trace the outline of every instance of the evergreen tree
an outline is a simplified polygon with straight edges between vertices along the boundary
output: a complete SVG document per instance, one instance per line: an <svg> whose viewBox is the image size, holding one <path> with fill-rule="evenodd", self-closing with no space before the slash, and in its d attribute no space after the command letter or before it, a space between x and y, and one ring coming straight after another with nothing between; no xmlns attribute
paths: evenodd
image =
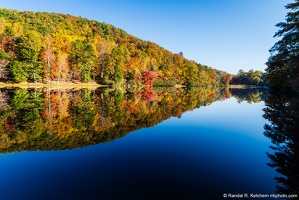
<svg viewBox="0 0 299 200"><path fill-rule="evenodd" d="M286 17L286 21L275 25L281 29L273 37L282 37L282 39L275 44L270 50L271 55L268 60L267 65L268 66L266 70L268 73L267 78L271 87L277 88L290 87L294 88L298 88L299 84L299 65L298 67L299 59L299 0L295 0L295 2L287 5L286 8L291 10Z"/></svg>

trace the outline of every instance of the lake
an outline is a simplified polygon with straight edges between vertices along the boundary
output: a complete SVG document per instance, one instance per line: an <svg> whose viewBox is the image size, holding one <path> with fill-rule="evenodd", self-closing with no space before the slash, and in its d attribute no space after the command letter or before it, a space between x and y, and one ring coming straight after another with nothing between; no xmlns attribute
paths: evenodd
<svg viewBox="0 0 299 200"><path fill-rule="evenodd" d="M291 142L288 147L289 141L297 141L299 136L291 137L298 128L297 101L271 95L266 90L222 89L194 88L190 90L169 88L149 88L136 92L123 92L110 89L89 90L85 89L55 89L51 88L35 89L24 89L2 88L0 94L0 200L71 199L222 199L224 195L245 194L298 194L298 175L295 170L298 163L298 155L283 154L287 148L291 152L298 152L298 142ZM284 160L289 159L293 167L279 167L279 159L282 155ZM281 174L297 183L292 185L277 179ZM278 128L280 136L287 132L284 139L277 140ZM271 147L284 143L284 150ZM283 114L284 119L277 123L278 114ZM281 183L285 184L284 190L278 190ZM286 110L293 110L297 111L290 114Z"/></svg>

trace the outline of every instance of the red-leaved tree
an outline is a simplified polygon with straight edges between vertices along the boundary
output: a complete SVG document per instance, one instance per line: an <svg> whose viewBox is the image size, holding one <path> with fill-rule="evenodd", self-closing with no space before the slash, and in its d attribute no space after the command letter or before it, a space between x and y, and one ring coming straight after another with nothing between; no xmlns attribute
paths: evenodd
<svg viewBox="0 0 299 200"><path fill-rule="evenodd" d="M158 74L155 72L149 70L149 71L143 73L142 75L142 79L144 83L144 84L148 85L152 85L153 81L158 78Z"/></svg>
<svg viewBox="0 0 299 200"><path fill-rule="evenodd" d="M147 103L152 101L156 100L158 96L153 90L150 86L149 88L145 88L142 94L142 99L144 99Z"/></svg>

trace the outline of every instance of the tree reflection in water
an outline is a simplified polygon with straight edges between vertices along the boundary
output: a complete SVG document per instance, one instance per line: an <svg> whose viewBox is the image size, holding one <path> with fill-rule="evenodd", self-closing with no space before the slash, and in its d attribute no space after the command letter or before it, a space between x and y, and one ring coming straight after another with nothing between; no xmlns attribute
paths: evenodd
<svg viewBox="0 0 299 200"><path fill-rule="evenodd" d="M174 88L146 88L138 92L130 92L122 93L124 91L104 89L95 90L81 89L74 90L68 89L53 89L45 88L43 89L1 89L0 98L0 152L3 153L20 151L53 150L71 149L95 144L108 142L125 135L133 131L146 127L151 127L173 116L179 117L185 112L203 106L209 105L218 100L223 100L231 97L232 95L241 101L255 102L263 98L264 92L249 91L241 93L226 89L206 88L194 88L188 89L182 88L178 89Z"/></svg>
<svg viewBox="0 0 299 200"><path fill-rule="evenodd" d="M276 169L277 172L282 175L278 177L275 177L277 193L278 194L299 194L299 176L298 172L299 166L299 100L297 96L291 94L273 93L275 92L269 94L268 98L266 100L266 107L264 110L264 116L270 123L265 125L265 130L264 135L270 138L273 144L270 148L273 150L273 153L267 153L270 159L270 163L268 165Z"/></svg>

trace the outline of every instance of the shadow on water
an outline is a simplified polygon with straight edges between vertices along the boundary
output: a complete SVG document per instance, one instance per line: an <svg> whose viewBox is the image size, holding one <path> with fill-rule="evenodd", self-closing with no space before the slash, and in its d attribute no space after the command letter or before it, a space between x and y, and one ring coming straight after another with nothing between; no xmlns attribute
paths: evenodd
<svg viewBox="0 0 299 200"><path fill-rule="evenodd" d="M299 167L299 100L298 96L289 93L289 94L271 92L265 102L267 107L264 110L264 118L271 122L264 126L264 135L269 138L270 138L273 144L273 145L269 147L273 150L271 153L267 153L270 160L268 164L269 166L274 168L281 176L275 177L276 184L276 194L295 194L299 195L299 175L298 171Z"/></svg>

